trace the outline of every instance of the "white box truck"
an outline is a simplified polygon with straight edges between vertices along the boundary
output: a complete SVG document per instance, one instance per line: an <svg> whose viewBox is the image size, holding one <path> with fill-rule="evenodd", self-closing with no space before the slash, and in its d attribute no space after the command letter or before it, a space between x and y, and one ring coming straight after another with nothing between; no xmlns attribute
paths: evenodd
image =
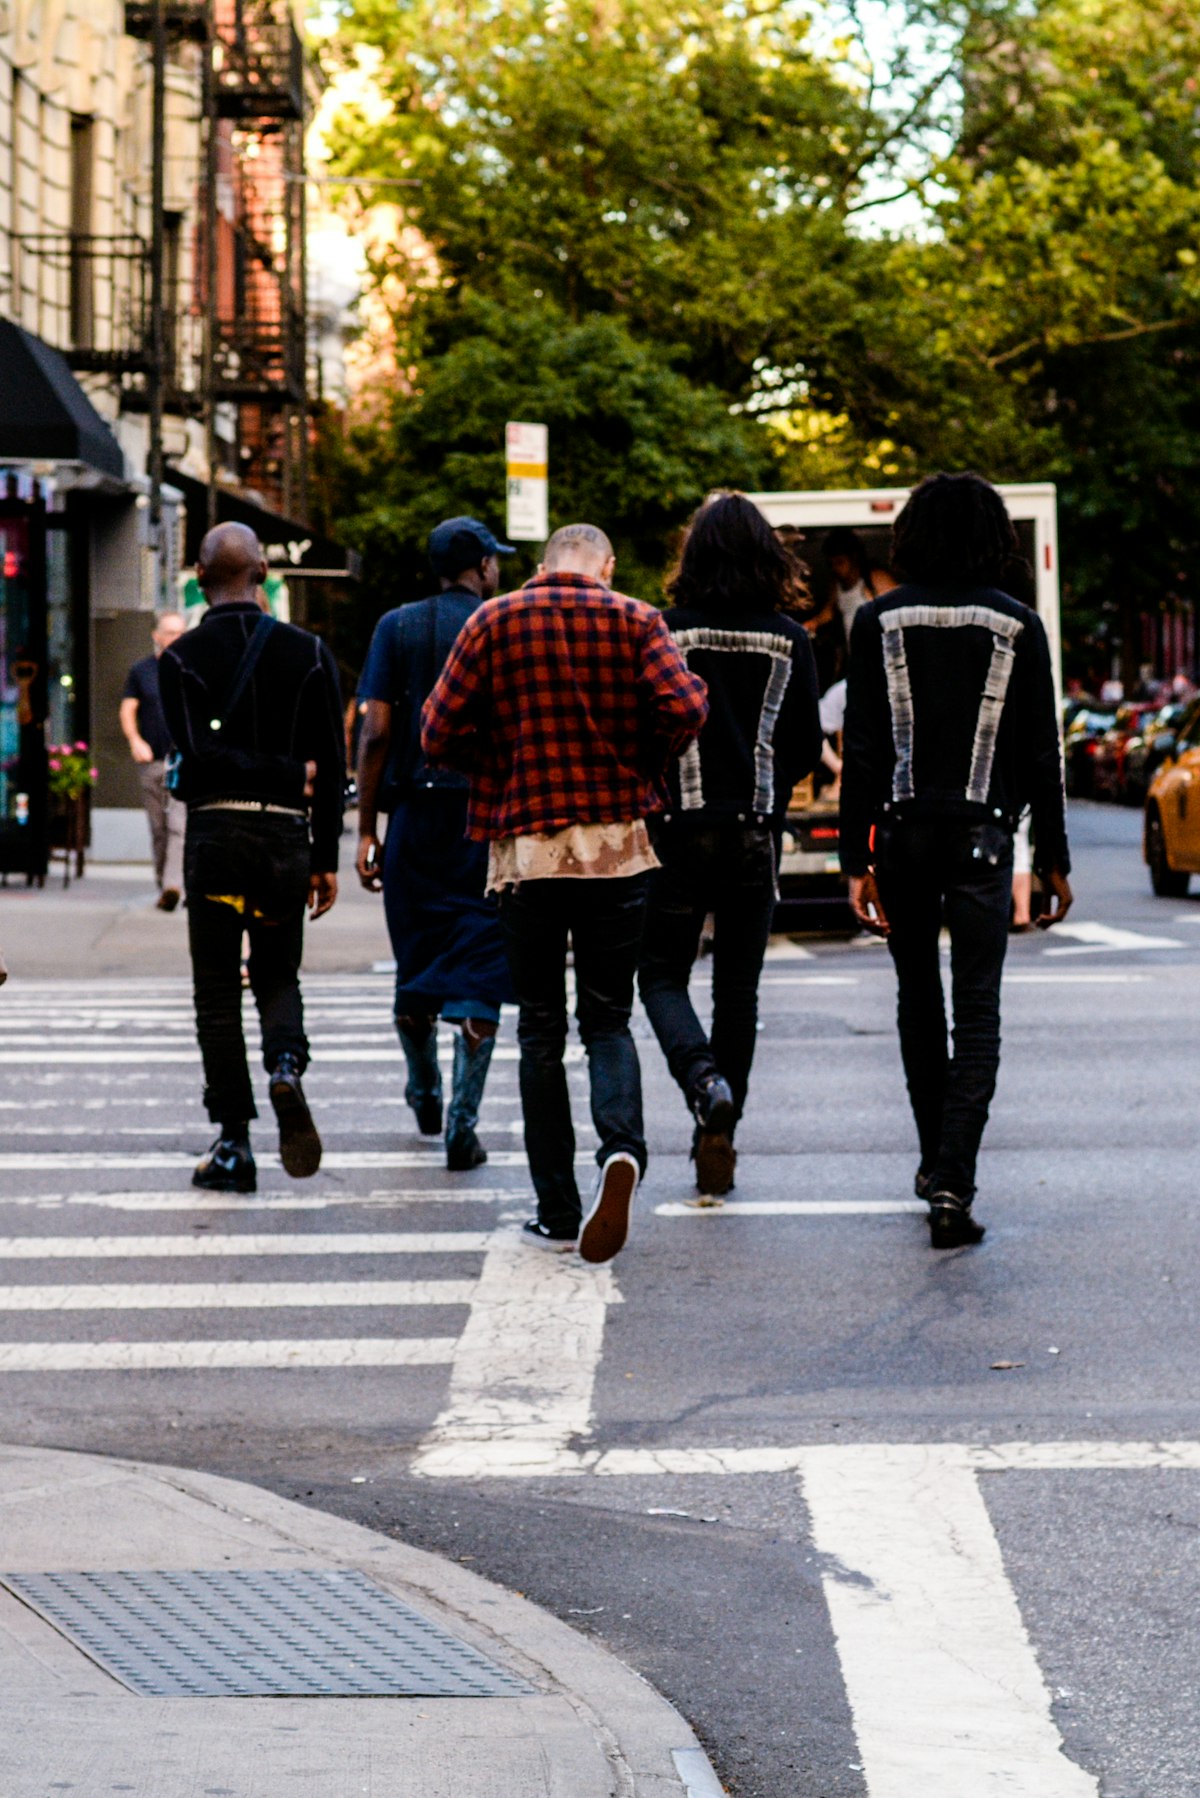
<svg viewBox="0 0 1200 1798"><path fill-rule="evenodd" d="M811 779L797 787L789 807L782 847L777 929L803 928L806 923L832 925L849 922L845 883L838 855L838 807L828 788L815 794ZM812 569L814 600L821 605L833 581L821 548L828 532L840 526L855 531L872 566L888 568L891 526L911 493L908 487L861 490L759 493L749 495L774 527L788 526L792 545ZM1061 699L1061 649L1056 490L1052 483L999 486L1034 576L1027 590L1013 595L1037 609L1047 632L1056 683Z"/></svg>

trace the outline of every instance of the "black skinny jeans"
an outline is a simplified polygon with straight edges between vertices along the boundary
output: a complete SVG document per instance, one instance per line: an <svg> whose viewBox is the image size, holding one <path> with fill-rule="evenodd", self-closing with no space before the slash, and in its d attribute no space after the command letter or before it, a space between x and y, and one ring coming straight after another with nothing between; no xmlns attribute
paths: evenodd
<svg viewBox="0 0 1200 1798"><path fill-rule="evenodd" d="M639 976L640 995L671 1072L691 1106L703 1081L719 1072L731 1086L738 1117L743 1113L756 1042L759 982L776 899L776 848L770 830L731 822L714 828L661 827L654 840L663 866L652 875ZM707 1037L687 990L707 913L714 913L712 1033Z"/></svg>
<svg viewBox="0 0 1200 1798"><path fill-rule="evenodd" d="M564 1061L568 1027L565 971L568 936L572 943L577 996L576 1015L588 1062L592 1119L599 1138L597 1163L622 1150L633 1156L644 1174L646 1163L640 1067L630 1027L634 984L645 914L646 875L614 878L556 878L524 881L500 895L500 921L519 1008L520 1084L526 1149L537 1200L539 1221L555 1231L578 1227L582 1211L574 1169L575 1141Z"/></svg>
<svg viewBox="0 0 1200 1798"><path fill-rule="evenodd" d="M889 944L898 977L898 1026L905 1073L919 1137L922 1171L931 1176L934 1187L968 1201L974 1196L977 1157L995 1087L1000 1055L1000 986L1008 938L1012 880L1012 837L1002 826L941 818L884 824L877 836L876 869L881 902L891 926ZM949 1052L938 938L944 921L950 935L953 1021L953 1057Z"/></svg>
<svg viewBox="0 0 1200 1798"><path fill-rule="evenodd" d="M284 1052L296 1055L302 1072L309 1060L298 977L312 853L305 821L273 814L207 811L189 815L185 851L185 877L197 1031L205 1073L204 1101L210 1118L219 1123L239 1123L256 1116L242 1025L241 945L244 930L250 939L249 975L261 1022L264 1065L271 1072Z"/></svg>

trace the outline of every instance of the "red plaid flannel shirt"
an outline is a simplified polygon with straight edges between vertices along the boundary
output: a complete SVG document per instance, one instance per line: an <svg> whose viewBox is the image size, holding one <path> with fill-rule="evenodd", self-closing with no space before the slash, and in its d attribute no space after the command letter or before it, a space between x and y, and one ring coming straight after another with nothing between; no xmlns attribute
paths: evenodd
<svg viewBox="0 0 1200 1798"><path fill-rule="evenodd" d="M708 713L705 681L689 671L659 611L582 575L562 572L536 576L524 588L481 605L465 623L423 712L422 746L429 760L467 773L471 782L467 835L477 840L555 831L577 823L626 822L662 809L666 796L662 778L669 761L697 735Z"/></svg>

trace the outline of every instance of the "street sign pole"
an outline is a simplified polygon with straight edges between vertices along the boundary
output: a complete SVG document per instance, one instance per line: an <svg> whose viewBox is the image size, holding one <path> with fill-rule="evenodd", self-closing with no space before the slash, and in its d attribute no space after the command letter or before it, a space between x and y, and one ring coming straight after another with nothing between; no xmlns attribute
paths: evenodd
<svg viewBox="0 0 1200 1798"><path fill-rule="evenodd" d="M543 423L507 422L506 427L506 460L507 494L506 535L513 542L544 542L548 536L548 428Z"/></svg>

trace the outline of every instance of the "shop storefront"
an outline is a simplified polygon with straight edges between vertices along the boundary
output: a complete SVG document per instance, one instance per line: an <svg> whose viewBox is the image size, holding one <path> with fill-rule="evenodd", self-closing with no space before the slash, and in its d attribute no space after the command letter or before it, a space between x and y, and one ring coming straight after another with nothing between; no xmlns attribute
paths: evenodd
<svg viewBox="0 0 1200 1798"><path fill-rule="evenodd" d="M0 876L44 877L56 824L48 798L48 745L91 741L93 599L112 592L122 607L140 607L144 582L136 484L128 481L122 448L59 354L9 321L0 321Z"/></svg>

